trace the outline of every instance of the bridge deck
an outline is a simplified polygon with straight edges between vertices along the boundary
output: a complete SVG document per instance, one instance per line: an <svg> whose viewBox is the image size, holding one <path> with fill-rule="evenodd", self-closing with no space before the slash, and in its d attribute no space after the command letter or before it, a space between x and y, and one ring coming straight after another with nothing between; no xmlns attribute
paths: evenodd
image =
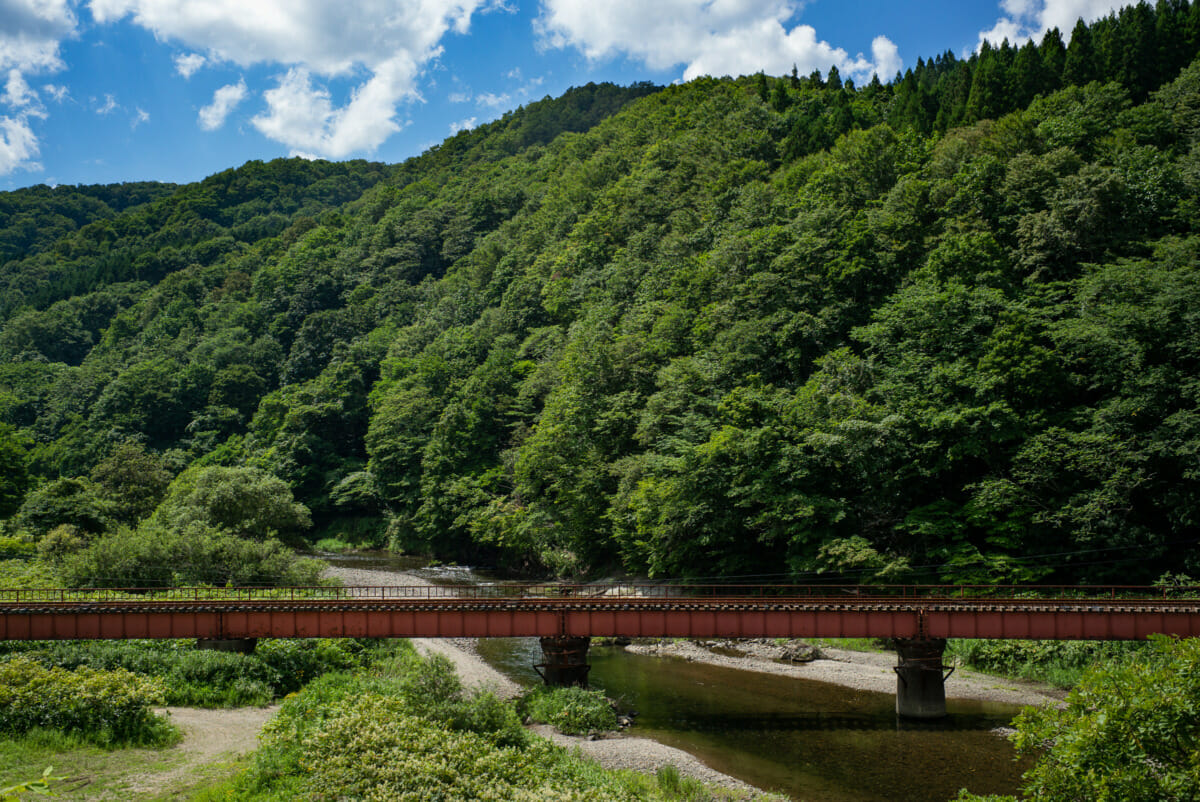
<svg viewBox="0 0 1200 802"><path fill-rule="evenodd" d="M504 585L467 588L422 587L239 589L179 589L157 593L62 590L0 590L0 640L164 638L596 636L726 638L793 637L976 638L1136 640L1155 633L1189 637L1200 636L1200 599L1169 598L1160 588L1091 588L1087 598L1016 596L1016 589L922 588L702 588L655 585L612 588Z"/></svg>

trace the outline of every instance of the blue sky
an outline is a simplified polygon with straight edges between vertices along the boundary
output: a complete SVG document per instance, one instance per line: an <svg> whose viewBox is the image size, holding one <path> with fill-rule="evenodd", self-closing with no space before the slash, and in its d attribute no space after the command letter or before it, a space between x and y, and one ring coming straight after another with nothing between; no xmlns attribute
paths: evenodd
<svg viewBox="0 0 1200 802"><path fill-rule="evenodd" d="M590 81L670 83L706 74L785 74L795 64L804 74L836 64L842 74L863 82L877 71L885 82L899 69L946 50L967 54L985 37L1018 41L1057 25L1066 35L1077 18L1094 19L1120 6L1111 0L931 0L919 3L876 0L4 0L0 4L0 190L38 184L108 183L134 180L193 181L245 161L295 155L336 159L359 158L396 162L417 154L462 128L482 124L518 106Z"/></svg>

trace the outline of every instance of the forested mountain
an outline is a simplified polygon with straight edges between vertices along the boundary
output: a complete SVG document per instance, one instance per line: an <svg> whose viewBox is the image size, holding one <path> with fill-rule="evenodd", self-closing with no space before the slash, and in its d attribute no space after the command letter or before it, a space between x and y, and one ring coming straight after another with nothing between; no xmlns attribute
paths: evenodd
<svg viewBox="0 0 1200 802"><path fill-rule="evenodd" d="M73 530L55 549L89 549L118 527L173 526L166 510L213 465L284 483L311 512L315 535L566 573L621 569L660 576L843 575L870 580L1151 581L1165 572L1200 572L1200 231L1200 5L1178 0L1140 6L1041 42L925 61L892 81L858 88L836 75L702 79L669 88L589 86L523 108L400 165L287 161L248 164L189 186L27 190L0 198L0 513L11 536L39 538L64 523Z"/></svg>

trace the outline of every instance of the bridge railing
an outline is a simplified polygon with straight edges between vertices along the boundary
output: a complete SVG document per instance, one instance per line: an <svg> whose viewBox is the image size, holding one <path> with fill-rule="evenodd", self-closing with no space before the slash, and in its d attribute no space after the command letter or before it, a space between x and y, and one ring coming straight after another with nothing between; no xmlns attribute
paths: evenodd
<svg viewBox="0 0 1200 802"><path fill-rule="evenodd" d="M1070 586L920 585L754 585L663 583L570 584L562 583L486 583L472 586L443 586L429 585L334 587L220 587L93 589L0 589L0 604L110 603L124 601L178 603L217 602L423 600L453 599L598 600L627 601L660 599L723 600L752 599L762 600L853 601L1056 600L1086 599L1129 600L1200 599L1200 586L1159 587L1098 585Z"/></svg>

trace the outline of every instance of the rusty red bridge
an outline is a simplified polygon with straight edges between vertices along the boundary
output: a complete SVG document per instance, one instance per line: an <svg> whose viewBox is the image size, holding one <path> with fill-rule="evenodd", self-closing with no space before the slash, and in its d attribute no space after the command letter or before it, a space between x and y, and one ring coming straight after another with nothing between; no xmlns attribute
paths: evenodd
<svg viewBox="0 0 1200 802"><path fill-rule="evenodd" d="M763 637L865 637L894 639L899 653L897 710L905 716L930 717L945 714L942 653L947 638L1137 640L1156 633L1186 637L1200 636L1200 588L1088 587L900 586L873 587L622 584L616 586L508 583L465 587L419 586L130 590L0 590L0 640L179 638L246 645L258 638L331 637L541 637L547 682L586 682L588 637L758 638Z"/></svg>

